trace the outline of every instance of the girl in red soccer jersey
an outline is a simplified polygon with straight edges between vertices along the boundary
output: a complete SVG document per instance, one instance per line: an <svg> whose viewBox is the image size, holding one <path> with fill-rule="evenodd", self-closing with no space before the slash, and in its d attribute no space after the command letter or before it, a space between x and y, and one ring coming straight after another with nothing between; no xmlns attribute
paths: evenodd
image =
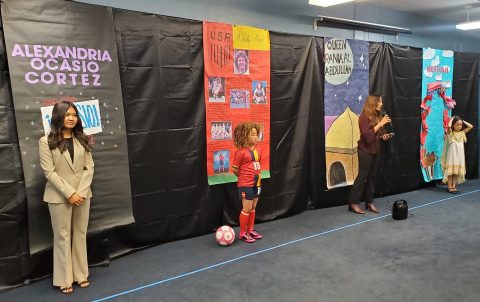
<svg viewBox="0 0 480 302"><path fill-rule="evenodd" d="M251 243L262 238L261 234L254 230L255 210L261 190L261 171L260 167L261 155L256 146L258 138L258 134L261 130L261 125L254 122L245 122L240 124L234 129L233 138L235 146L238 150L235 153L232 169L234 174L238 176L238 191L242 201L242 210L239 218L240 230L239 239L248 243Z"/></svg>

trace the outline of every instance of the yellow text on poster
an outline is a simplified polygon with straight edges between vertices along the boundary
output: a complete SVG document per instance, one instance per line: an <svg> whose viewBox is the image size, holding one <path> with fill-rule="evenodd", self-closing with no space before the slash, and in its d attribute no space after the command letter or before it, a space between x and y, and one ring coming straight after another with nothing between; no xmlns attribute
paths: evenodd
<svg viewBox="0 0 480 302"><path fill-rule="evenodd" d="M265 29L258 28L246 26L239 26L233 25L233 45L235 49L254 50L270 50L270 46L269 31Z"/></svg>

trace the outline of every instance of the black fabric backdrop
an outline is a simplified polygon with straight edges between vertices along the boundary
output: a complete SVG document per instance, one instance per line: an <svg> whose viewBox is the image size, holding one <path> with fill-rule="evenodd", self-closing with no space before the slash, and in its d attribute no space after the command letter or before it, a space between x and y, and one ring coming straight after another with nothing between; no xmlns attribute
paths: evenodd
<svg viewBox="0 0 480 302"><path fill-rule="evenodd" d="M235 184L208 186L206 174L205 116L203 84L202 22L114 9L114 21L126 118L130 173L135 224L100 233L88 238L90 264L108 262L109 257L114 257L136 249L163 242L209 233L222 224L237 225L240 204L236 198ZM271 178L263 182L263 194L257 209L258 221L263 222L296 214L308 209L345 205L349 187L326 191L323 85L323 38L271 32ZM378 187L378 195L400 193L424 186L419 167L419 145L421 78L421 49L378 43L370 43L370 91L384 95L386 110L393 119L396 135L387 147L383 170L384 176ZM455 53L454 96L458 102L455 113L475 122L474 115L478 114L478 54ZM11 262L10 267L22 272L13 277L5 270L0 270L1 286L17 283L29 272L29 277L43 276L51 272L51 254L32 254L31 265L27 256L21 261ZM478 165L478 135L476 126L466 146L468 177L475 177ZM28 254L28 246L1 245L0 255ZM26 232L25 210L19 214L18 231ZM0 236L6 236L7 229L3 229L0 220ZM15 131L13 124L1 131Z"/></svg>
<svg viewBox="0 0 480 302"><path fill-rule="evenodd" d="M474 129L467 133L467 143L465 144L466 178L478 178L479 165L478 161L479 147L479 136L478 129L479 125L477 123L479 119L478 104L478 100L479 96L478 92L479 74L479 64L480 56L479 54L455 52L454 57L453 97L457 104L453 110L452 114L457 115L474 125Z"/></svg>
<svg viewBox="0 0 480 302"><path fill-rule="evenodd" d="M422 74L422 49L381 43L370 43L370 93L381 94L384 100L384 108L391 118L395 137L386 144L384 165L382 174L387 177L380 177L377 188L377 195L393 194L416 189L424 184L420 166L420 138L419 138L421 119L420 113Z"/></svg>
<svg viewBox="0 0 480 302"><path fill-rule="evenodd" d="M5 286L21 283L30 270L27 219L27 200L19 147L15 122L12 94L3 34L3 26L0 22L0 35L2 40L0 44L0 236L1 240L0 249L0 289Z"/></svg>
<svg viewBox="0 0 480 302"><path fill-rule="evenodd" d="M131 177L133 210L136 223L130 227L120 230L120 237L129 237L138 244L162 242L205 233L221 223L221 202L228 197L223 187L209 187L206 179L205 128L205 110L203 92L203 69L202 22L119 10L114 10L114 19L120 70L125 108Z"/></svg>

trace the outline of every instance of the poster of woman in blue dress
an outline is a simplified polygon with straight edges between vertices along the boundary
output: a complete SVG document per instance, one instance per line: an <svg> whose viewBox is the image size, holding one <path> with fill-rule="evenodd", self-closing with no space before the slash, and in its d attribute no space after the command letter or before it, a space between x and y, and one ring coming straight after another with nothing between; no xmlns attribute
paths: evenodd
<svg viewBox="0 0 480 302"><path fill-rule="evenodd" d="M420 105L422 121L420 131L420 163L423 176L425 181L429 181L443 178L442 169L440 163L440 158L442 151L445 137L451 115L451 110L455 105L455 101L451 98L452 94L453 66L453 51L428 48L423 48L423 55L422 84L422 101Z"/></svg>

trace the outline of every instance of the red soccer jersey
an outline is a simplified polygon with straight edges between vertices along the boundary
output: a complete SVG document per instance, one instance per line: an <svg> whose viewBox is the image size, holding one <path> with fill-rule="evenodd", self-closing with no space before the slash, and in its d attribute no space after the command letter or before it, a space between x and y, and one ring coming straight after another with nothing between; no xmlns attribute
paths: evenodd
<svg viewBox="0 0 480 302"><path fill-rule="evenodd" d="M261 184L261 170L260 166L261 156L260 152L255 148L252 150L245 147L238 150L235 153L233 164L232 166L238 168L238 187L259 187Z"/></svg>

